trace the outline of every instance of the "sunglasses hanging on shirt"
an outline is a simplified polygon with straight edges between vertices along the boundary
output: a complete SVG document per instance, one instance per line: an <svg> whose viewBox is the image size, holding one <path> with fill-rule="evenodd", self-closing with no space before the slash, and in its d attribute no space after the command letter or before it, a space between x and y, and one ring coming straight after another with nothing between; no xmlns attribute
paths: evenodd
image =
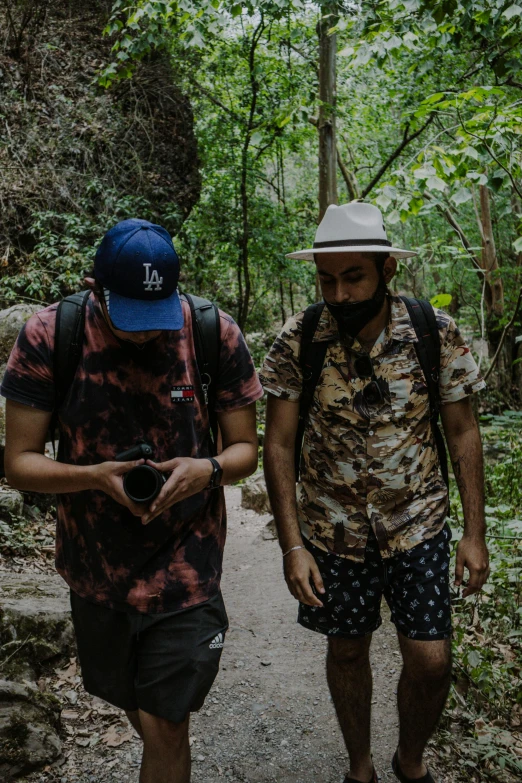
<svg viewBox="0 0 522 783"><path fill-rule="evenodd" d="M367 404L373 406L378 404L382 404L384 400L383 395L374 372L372 361L368 354L355 354L354 364L354 368L360 379L372 378L371 382L363 388L362 393Z"/></svg>

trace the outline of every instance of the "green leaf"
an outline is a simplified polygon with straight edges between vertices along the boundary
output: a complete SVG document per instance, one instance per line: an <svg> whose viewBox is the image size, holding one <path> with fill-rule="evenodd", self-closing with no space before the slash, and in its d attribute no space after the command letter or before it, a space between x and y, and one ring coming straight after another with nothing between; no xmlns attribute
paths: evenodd
<svg viewBox="0 0 522 783"><path fill-rule="evenodd" d="M426 104L431 104L439 101L443 98L444 98L445 94L441 92L432 95L425 99L423 103Z"/></svg>
<svg viewBox="0 0 522 783"><path fill-rule="evenodd" d="M467 655L468 664L473 668L475 668L480 664L481 660L481 656L477 650L471 650Z"/></svg>
<svg viewBox="0 0 522 783"><path fill-rule="evenodd" d="M430 176L427 181L427 187L431 189L435 189L440 191L444 191L446 187L446 183L439 177L435 176Z"/></svg>
<svg viewBox="0 0 522 783"><path fill-rule="evenodd" d="M468 157L470 157L476 160L479 160L479 154L475 148L471 146L468 146L462 150L462 154Z"/></svg>
<svg viewBox="0 0 522 783"><path fill-rule="evenodd" d="M520 237L514 241L513 246L515 250L518 254L522 252L522 237Z"/></svg>
<svg viewBox="0 0 522 783"><path fill-rule="evenodd" d="M459 205L468 201L472 198L471 192L466 188L462 187L451 196L451 201L457 205Z"/></svg>
<svg viewBox="0 0 522 783"><path fill-rule="evenodd" d="M452 300L452 294L437 294L429 300L432 306L439 309L449 306Z"/></svg>
<svg viewBox="0 0 522 783"><path fill-rule="evenodd" d="M414 177L420 179L425 179L436 174L435 168L430 164L426 164L414 170L413 173Z"/></svg>
<svg viewBox="0 0 522 783"><path fill-rule="evenodd" d="M503 13L502 16L509 20L516 16L522 16L522 6L514 4L506 9Z"/></svg>

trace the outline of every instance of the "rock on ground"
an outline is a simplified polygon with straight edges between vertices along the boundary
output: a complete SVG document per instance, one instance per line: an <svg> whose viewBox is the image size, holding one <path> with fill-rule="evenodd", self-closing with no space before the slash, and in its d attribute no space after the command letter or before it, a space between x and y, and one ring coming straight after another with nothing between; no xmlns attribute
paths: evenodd
<svg viewBox="0 0 522 783"><path fill-rule="evenodd" d="M267 514L271 513L270 505L264 477L262 473L258 473L245 481L241 487L241 506L246 509L250 509L255 511L259 514Z"/></svg>
<svg viewBox="0 0 522 783"><path fill-rule="evenodd" d="M63 580L57 575L23 574L3 573L0 582L0 644L2 648L2 657L11 656L9 663L4 665L3 674L13 679L34 679L39 675L42 664L57 656L70 655L75 648L73 629L70 614L69 591Z"/></svg>
<svg viewBox="0 0 522 783"><path fill-rule="evenodd" d="M43 695L35 686L0 680L0 780L10 781L20 774L57 758L61 754L62 744L57 733L59 725L60 707L59 701L50 695Z"/></svg>
<svg viewBox="0 0 522 783"><path fill-rule="evenodd" d="M11 351L19 332L22 327L32 314L42 309L45 305L21 304L17 304L0 311L0 363L7 362Z"/></svg>
<svg viewBox="0 0 522 783"><path fill-rule="evenodd" d="M67 589L62 579L56 575L34 575L8 574L4 572L0 584L0 663L4 679L0 683L0 779L9 780L18 775L53 761L60 756L62 746L59 735L61 703L54 695L39 690L34 681L40 675L43 665L53 659L62 659L74 650L74 640Z"/></svg>
<svg viewBox="0 0 522 783"><path fill-rule="evenodd" d="M18 516L22 515L24 503L24 499L21 493L6 486L0 486L0 520L8 519L13 516Z"/></svg>

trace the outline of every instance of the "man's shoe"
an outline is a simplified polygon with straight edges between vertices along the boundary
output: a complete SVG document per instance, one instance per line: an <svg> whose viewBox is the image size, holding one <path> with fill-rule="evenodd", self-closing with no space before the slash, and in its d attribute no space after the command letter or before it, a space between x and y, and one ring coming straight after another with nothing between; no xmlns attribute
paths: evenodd
<svg viewBox="0 0 522 783"><path fill-rule="evenodd" d="M368 783L378 783L378 779L377 774L375 769L374 767L372 777ZM348 776L346 776L344 780L344 783L360 783L360 781L357 781L352 778Z"/></svg>
<svg viewBox="0 0 522 783"><path fill-rule="evenodd" d="M395 775L401 783L435 783L434 780L428 769L424 776L417 778L410 778L405 775L400 768L398 760L398 751L397 749L392 760L392 768Z"/></svg>

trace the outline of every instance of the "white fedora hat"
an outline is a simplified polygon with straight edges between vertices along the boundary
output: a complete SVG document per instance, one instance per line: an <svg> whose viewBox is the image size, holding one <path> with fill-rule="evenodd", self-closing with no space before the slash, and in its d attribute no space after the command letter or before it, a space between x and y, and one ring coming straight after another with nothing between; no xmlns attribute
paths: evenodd
<svg viewBox="0 0 522 783"><path fill-rule="evenodd" d="M393 247L387 237L382 215L379 209L371 204L358 202L353 202L339 206L330 204L317 230L313 248L306 249L287 254L287 258L310 260L314 260L314 255L320 253L345 252L385 252L397 258L405 258L415 256L416 252Z"/></svg>

